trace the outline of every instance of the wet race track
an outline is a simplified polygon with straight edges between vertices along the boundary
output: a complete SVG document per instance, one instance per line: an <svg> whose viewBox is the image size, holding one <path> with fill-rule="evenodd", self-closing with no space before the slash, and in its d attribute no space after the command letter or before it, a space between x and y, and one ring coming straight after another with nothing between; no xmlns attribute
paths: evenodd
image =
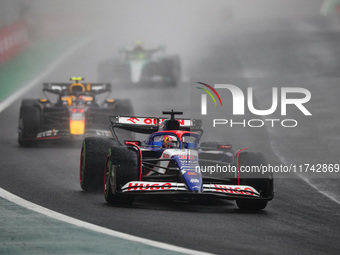
<svg viewBox="0 0 340 255"><path fill-rule="evenodd" d="M117 231L197 250L220 254L337 254L340 249L340 212L338 179L311 180L318 188L332 194L334 201L322 194L295 174L275 179L275 196L264 211L246 212L239 210L233 201L220 200L184 202L160 199L138 198L134 204L127 207L111 206L106 203L102 193L89 194L82 191L79 185L79 167L80 143L26 148L20 147L17 142L17 129L20 100L0 113L0 160L1 164L0 187L32 202L64 214ZM312 99L306 107L312 112L313 117L307 118L298 111L291 110L290 117L298 120L300 125L293 130L280 127L274 129L262 128L234 128L220 127L214 133L207 127L203 140L232 142L235 148L249 147L250 150L263 152L271 164L294 163L338 163L339 147L340 71L340 18L315 16L302 19L280 20L269 22L262 21L252 23L240 22L226 23L223 34L218 31L210 34L206 31L199 42L198 35L183 40L186 45L196 45L195 49L181 51L178 41L174 47L183 58L183 81L175 88L120 88L112 93L113 97L130 98L137 116L161 116L161 111L174 109L184 111L186 117L191 117L190 88L197 79L206 79L206 81L223 80L227 83L234 82L243 89L255 83L255 101L260 105L270 101L271 87L304 87L311 91ZM122 43L114 38L108 38L104 43L93 40L77 50L45 77L46 81L67 81L68 77L81 74L89 81L95 80L98 63ZM41 96L41 84L37 84L24 98L36 98Z"/></svg>

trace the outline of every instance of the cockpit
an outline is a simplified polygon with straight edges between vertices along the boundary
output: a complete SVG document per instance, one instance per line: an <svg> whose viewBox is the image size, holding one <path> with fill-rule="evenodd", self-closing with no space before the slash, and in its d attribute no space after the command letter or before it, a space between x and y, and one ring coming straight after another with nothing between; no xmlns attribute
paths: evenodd
<svg viewBox="0 0 340 255"><path fill-rule="evenodd" d="M84 94L76 94L71 93L67 94L60 96L60 104L65 105L71 106L74 105L87 105L91 104L94 100L94 98L95 97Z"/></svg>
<svg viewBox="0 0 340 255"><path fill-rule="evenodd" d="M199 141L200 139L200 135L196 133L187 131L175 130L177 131L163 131L157 132L151 135L149 140L147 144L150 146L162 148L168 148L189 149L194 149L198 148Z"/></svg>
<svg viewBox="0 0 340 255"><path fill-rule="evenodd" d="M89 94L85 92L85 86L81 83L76 82L76 83L71 84L69 91L64 91L64 93L60 95L59 102L63 105L73 106L74 105L88 105L94 102L94 96L90 95L87 95Z"/></svg>

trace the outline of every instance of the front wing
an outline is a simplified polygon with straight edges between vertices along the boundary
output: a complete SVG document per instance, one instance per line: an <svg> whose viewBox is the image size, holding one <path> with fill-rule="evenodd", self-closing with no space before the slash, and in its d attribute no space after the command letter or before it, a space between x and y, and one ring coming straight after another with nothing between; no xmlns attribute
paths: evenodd
<svg viewBox="0 0 340 255"><path fill-rule="evenodd" d="M203 184L203 193L197 193L189 192L186 187L184 183L170 182L153 182L137 181L127 182L121 189L121 192L125 194L156 194L160 195L163 194L190 195L194 196L203 195L211 195L222 196L231 199L249 198L254 199L264 199L256 189L250 186L242 185L236 185L214 184Z"/></svg>

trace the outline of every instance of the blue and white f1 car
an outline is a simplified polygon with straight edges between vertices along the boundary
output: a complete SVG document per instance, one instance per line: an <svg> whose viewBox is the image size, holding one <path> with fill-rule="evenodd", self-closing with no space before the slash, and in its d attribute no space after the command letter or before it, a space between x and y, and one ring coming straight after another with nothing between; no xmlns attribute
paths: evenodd
<svg viewBox="0 0 340 255"><path fill-rule="evenodd" d="M242 150L235 153L230 144L221 144L209 142L199 144L202 132L200 120L184 119L175 119L175 114L182 114L182 112L162 112L171 115L171 119L166 119L142 117L130 117L116 116L111 119L111 132L115 138L103 138L93 137L87 138L83 141L80 164L80 184L83 190L88 191L94 190L104 186L104 193L106 201L110 203L131 203L136 195L166 195L190 198L210 197L215 196L235 200L240 209L257 210L264 209L269 201L273 199L273 174L252 173L239 171L243 167L260 166L267 163L262 153L253 153ZM116 129L121 129L131 132L149 134L148 139L142 142L135 140L125 140L122 144L116 135Z"/></svg>

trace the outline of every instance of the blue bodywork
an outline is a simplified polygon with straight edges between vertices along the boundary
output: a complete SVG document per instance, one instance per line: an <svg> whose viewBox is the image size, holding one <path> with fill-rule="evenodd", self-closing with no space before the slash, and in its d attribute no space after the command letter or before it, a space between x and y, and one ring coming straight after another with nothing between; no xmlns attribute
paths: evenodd
<svg viewBox="0 0 340 255"><path fill-rule="evenodd" d="M148 140L143 143L145 147L157 153L159 158L166 150L177 150L171 157L177 164L177 165L180 170L181 176L188 189L188 191L201 193L203 190L203 182L201 173L199 171L199 164L198 151L200 136L199 134L191 132L180 133L181 137L176 134L179 132L169 131L164 131L160 132L156 132L150 135ZM164 148L164 145L162 139L165 136L172 136L177 138L177 144L176 148ZM196 153L189 153L194 151Z"/></svg>

